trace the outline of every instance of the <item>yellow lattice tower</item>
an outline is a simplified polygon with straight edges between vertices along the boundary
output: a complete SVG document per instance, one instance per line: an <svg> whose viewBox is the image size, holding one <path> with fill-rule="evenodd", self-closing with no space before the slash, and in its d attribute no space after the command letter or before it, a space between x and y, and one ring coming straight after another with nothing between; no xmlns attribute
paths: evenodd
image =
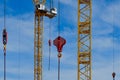
<svg viewBox="0 0 120 80"><path fill-rule="evenodd" d="M46 0L33 0L35 5L35 20L34 24L35 22L34 29L34 80L42 80L42 53L43 55L42 51L43 49L42 50L43 40L43 17L45 16L51 18L53 18L57 13L55 8L53 8L49 10L45 8L45 4Z"/></svg>
<svg viewBox="0 0 120 80"><path fill-rule="evenodd" d="M34 33L34 80L42 80L42 44L43 40L42 42L43 39L43 35L42 37L43 33L43 16L37 15L35 15L35 20Z"/></svg>
<svg viewBox="0 0 120 80"><path fill-rule="evenodd" d="M91 80L91 73L92 75L91 68L91 39L92 41L91 36L92 38L91 31L91 24L92 8L92 0L78 0L78 80Z"/></svg>

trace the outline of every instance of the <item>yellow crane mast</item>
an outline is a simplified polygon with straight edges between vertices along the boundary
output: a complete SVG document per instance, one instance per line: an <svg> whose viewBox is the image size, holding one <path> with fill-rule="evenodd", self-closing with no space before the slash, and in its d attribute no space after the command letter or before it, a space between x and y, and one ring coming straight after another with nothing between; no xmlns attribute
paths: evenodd
<svg viewBox="0 0 120 80"><path fill-rule="evenodd" d="M92 39L91 30L91 26L92 28L91 24L92 10L92 0L78 0L78 74L77 72L78 76L77 80L92 80L91 75L92 74L91 69L91 39L92 41L91 37Z"/></svg>
<svg viewBox="0 0 120 80"><path fill-rule="evenodd" d="M33 0L35 7L35 17L34 32L34 80L42 80L42 55L43 53L42 52L43 48L42 50L43 40L43 17L45 16L49 18L53 18L57 13L56 8L51 8L49 11L45 6L46 0Z"/></svg>

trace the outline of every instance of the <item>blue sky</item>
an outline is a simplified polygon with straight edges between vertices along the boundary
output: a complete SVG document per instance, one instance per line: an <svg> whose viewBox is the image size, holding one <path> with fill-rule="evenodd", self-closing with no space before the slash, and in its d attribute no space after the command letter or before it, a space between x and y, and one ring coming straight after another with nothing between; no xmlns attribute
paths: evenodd
<svg viewBox="0 0 120 80"><path fill-rule="evenodd" d="M114 46L115 58L115 70L117 75L116 76L116 80L120 79L120 53L119 55L120 49L120 36L119 38L120 32L119 34L120 26L120 14L119 16L120 10L119 11L120 5L120 1L118 0L92 0L92 31L92 44L93 42L92 49L92 76L93 80L112 80L112 78L111 74L113 70L112 65L113 46ZM33 65L34 55L33 43L34 35L34 7L32 1L33 0L27 1L29 0L6 0L7 2L7 25L8 36L7 55L7 79L12 80L33 80L33 73L34 63ZM63 54L62 58L61 59L61 80L77 80L77 0L65 0L61 0L61 36L62 36L67 40L67 44L64 46L62 54ZM43 80L47 80L49 79L56 80L57 78L57 52L56 47L52 45L51 60L51 69L52 70L48 71L48 43L49 35L48 37L49 27L49 20L48 18L44 18L44 32L43 61ZM0 42L0 80L3 80L3 48L2 41L3 19L3 4L4 0L0 0L0 33L1 31ZM52 20L52 27L51 25L52 31L52 40L56 38L57 36L57 17ZM112 36L113 32L114 34L114 39ZM58 2L54 0L56 4ZM48 5L50 3L47 3L47 7ZM54 5L57 6L57 4Z"/></svg>

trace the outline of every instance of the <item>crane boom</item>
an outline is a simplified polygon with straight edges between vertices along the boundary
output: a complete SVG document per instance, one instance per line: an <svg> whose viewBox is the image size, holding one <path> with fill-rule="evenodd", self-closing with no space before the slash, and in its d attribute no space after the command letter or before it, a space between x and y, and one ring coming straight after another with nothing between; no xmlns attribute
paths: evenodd
<svg viewBox="0 0 120 80"><path fill-rule="evenodd" d="M92 0L78 0L78 74L77 72L78 76L77 80L92 80L91 77L91 51L92 53L91 48L91 39L92 41L91 36L92 38L91 31L91 21L92 9L91 4Z"/></svg>

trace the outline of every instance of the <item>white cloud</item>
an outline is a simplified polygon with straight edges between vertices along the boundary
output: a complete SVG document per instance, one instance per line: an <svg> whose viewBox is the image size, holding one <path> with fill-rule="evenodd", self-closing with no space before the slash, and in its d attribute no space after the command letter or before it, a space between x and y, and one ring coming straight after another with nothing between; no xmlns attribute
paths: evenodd
<svg viewBox="0 0 120 80"><path fill-rule="evenodd" d="M100 49L104 49L104 51L107 47L107 49L112 48L113 44L112 38L108 37L99 37L101 38L98 37L97 39L97 37L93 39L93 49L100 51L102 50Z"/></svg>
<svg viewBox="0 0 120 80"><path fill-rule="evenodd" d="M102 15L101 16L102 20L110 24L116 26L114 25L119 26L120 26L119 20L120 22L120 15L119 17L120 9L119 11L120 4L119 6L120 2L120 1L117 1L113 3L113 4L106 6L104 10L102 11Z"/></svg>
<svg viewBox="0 0 120 80"><path fill-rule="evenodd" d="M23 19L24 20L18 19L21 17L7 17L7 26L6 24L8 35L8 40L7 51L13 51L14 52L18 51L18 48L24 52L25 51L29 51L30 47L27 46L32 45L30 46L34 45L30 43L34 40L32 39L33 37L33 32L34 34L33 30L34 31L33 29L34 25L33 27L33 22L30 18L28 21ZM3 23L3 18L2 19L1 17L0 22ZM1 46L1 51L3 49L1 44L0 48ZM3 28L4 27L1 27L1 33ZM2 45L2 40L1 43ZM21 43L22 41L22 45Z"/></svg>
<svg viewBox="0 0 120 80"><path fill-rule="evenodd" d="M93 80L96 80L97 79L109 80L112 79L113 66L111 61L102 61L98 63L98 62L94 63L93 66L95 67L93 68ZM120 77L119 78L120 74L119 74L119 70L118 70L120 66L119 61L116 60L115 65L117 65L117 66L115 66L115 71L117 75L116 75L116 79L119 79ZM97 69L97 65L99 65ZM98 56L99 57L99 56ZM118 66L119 65L119 66Z"/></svg>
<svg viewBox="0 0 120 80"><path fill-rule="evenodd" d="M70 6L76 8L77 6L77 1L73 0L68 0L70 1L64 0L60 0L61 2L62 3L68 6Z"/></svg>
<svg viewBox="0 0 120 80"><path fill-rule="evenodd" d="M61 77L60 75L61 79L61 80L64 79L69 80L67 79L72 80L76 80L77 78L76 74L77 72L76 71L78 70L61 70ZM52 70L54 71L48 71L44 73L43 78L44 80L49 79L57 80L55 79L59 78L57 76L57 70Z"/></svg>

